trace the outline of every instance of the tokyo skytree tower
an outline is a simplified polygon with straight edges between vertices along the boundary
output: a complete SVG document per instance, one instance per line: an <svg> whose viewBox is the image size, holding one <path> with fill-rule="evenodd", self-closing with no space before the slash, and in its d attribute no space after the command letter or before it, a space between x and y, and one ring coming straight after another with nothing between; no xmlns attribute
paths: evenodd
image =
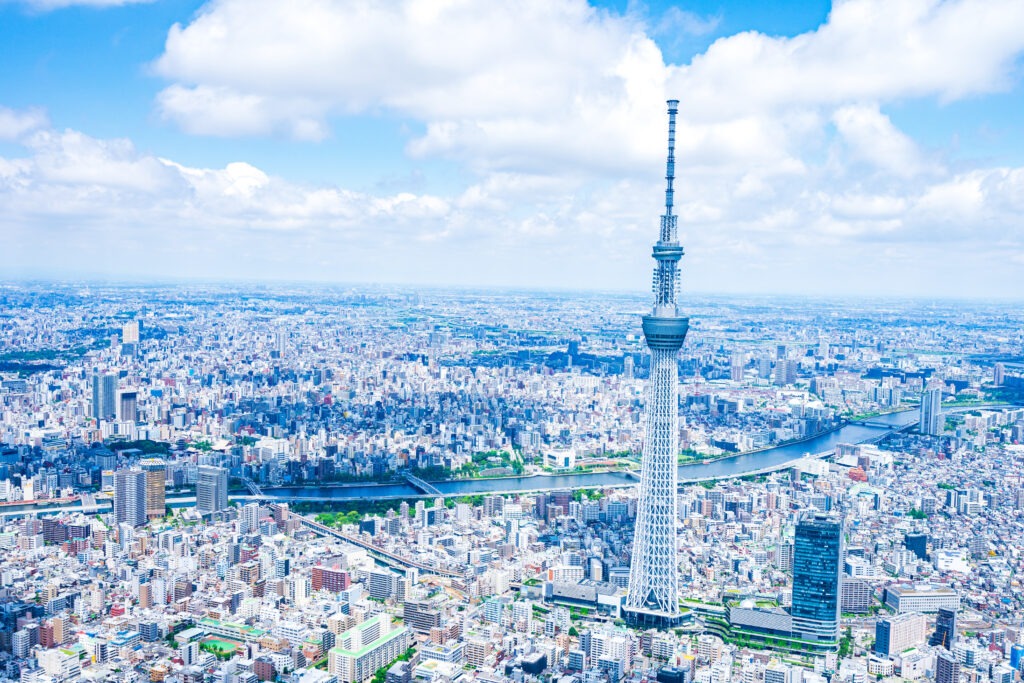
<svg viewBox="0 0 1024 683"><path fill-rule="evenodd" d="M666 210L661 219L659 238L652 250L656 263L653 279L654 303L652 313L642 318L644 336L651 353L651 367L645 397L646 423L639 496L626 607L627 617L636 624L664 627L677 623L680 616L678 593L679 567L676 537L678 466L678 376L677 355L688 331L689 319L680 315L677 305L677 293L679 281L679 261L684 253L677 236L677 218L673 213L675 123L678 100L668 100L669 125L666 182Z"/></svg>

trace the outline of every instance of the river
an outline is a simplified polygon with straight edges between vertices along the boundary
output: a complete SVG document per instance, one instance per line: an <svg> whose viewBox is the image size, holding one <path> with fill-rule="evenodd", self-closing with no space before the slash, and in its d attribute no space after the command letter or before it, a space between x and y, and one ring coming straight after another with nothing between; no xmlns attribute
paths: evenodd
<svg viewBox="0 0 1024 683"><path fill-rule="evenodd" d="M917 421L918 409L911 409L850 423L832 431L794 443L724 458L706 463L679 466L680 483L739 476L778 469L809 454L816 455L832 452L839 443L862 443L871 441ZM621 472L606 472L557 475L545 475L432 482L443 495L470 495L491 493L554 490L634 485L637 479ZM415 497L423 494L408 484L360 485L337 484L314 487L263 487L264 495L277 500L348 500L364 498L386 498Z"/></svg>
<svg viewBox="0 0 1024 683"><path fill-rule="evenodd" d="M807 455L818 456L832 452L839 443L868 443L916 422L920 412L915 408L849 423L835 430L797 442L719 459L708 463L679 466L680 483L735 477L781 469ZM628 486L637 484L637 479L621 472L605 472L558 475L547 475L434 482L434 486L445 496L461 496L479 494ZM404 484L337 484L307 487L263 487L264 497L271 500L297 502L411 498L422 496L421 492L409 485ZM21 516L28 513L52 514L65 510L82 510L79 504L64 506L12 506L0 512L0 519ZM168 504L174 507L194 505L194 496L176 498L168 495ZM247 495L233 496L243 502L253 497ZM109 511L109 503L103 502L102 511ZM947 412L959 412L972 407Z"/></svg>

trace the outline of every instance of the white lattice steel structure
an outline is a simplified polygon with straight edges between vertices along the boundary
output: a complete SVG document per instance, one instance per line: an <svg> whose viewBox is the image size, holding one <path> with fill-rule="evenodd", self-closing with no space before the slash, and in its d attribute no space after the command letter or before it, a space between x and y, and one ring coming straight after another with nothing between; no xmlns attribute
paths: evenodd
<svg viewBox="0 0 1024 683"><path fill-rule="evenodd" d="M672 99L668 102L669 124L667 169L666 212L662 217L659 239L652 250L656 264L653 281L655 299L652 314L643 317L644 337L652 353L650 374L645 398L646 424L637 519L635 529L626 612L632 621L647 625L668 626L677 622L680 616L678 596L679 561L676 541L678 462L678 376L677 355L688 330L688 318L680 316L676 301L679 281L679 262L684 252L678 241L677 218L673 213L673 199L675 120L678 102Z"/></svg>

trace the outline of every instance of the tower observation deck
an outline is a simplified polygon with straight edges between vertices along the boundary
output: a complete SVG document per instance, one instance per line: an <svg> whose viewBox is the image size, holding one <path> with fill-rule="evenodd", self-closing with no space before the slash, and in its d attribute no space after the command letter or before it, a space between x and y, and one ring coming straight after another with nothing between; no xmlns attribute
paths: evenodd
<svg viewBox="0 0 1024 683"><path fill-rule="evenodd" d="M656 264L653 276L654 302L652 312L642 318L644 336L651 353L651 369L645 396L646 423L637 517L635 529L628 592L625 609L627 618L637 625L667 627L678 623L681 615L678 596L679 562L676 536L678 468L678 372L677 355L688 331L689 319L680 315L677 303L679 283L679 262L684 252L678 241L677 218L673 213L675 124L679 101L669 100L668 152L666 170L665 213L661 216L659 237L652 250Z"/></svg>

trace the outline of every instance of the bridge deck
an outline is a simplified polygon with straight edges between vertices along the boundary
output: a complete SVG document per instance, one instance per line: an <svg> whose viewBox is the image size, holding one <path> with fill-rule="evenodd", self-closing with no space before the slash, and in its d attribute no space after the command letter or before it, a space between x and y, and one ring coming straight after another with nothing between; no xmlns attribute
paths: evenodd
<svg viewBox="0 0 1024 683"><path fill-rule="evenodd" d="M426 495L434 495L438 496L442 495L440 490L435 487L431 484L407 472L405 476L406 481L412 486Z"/></svg>

